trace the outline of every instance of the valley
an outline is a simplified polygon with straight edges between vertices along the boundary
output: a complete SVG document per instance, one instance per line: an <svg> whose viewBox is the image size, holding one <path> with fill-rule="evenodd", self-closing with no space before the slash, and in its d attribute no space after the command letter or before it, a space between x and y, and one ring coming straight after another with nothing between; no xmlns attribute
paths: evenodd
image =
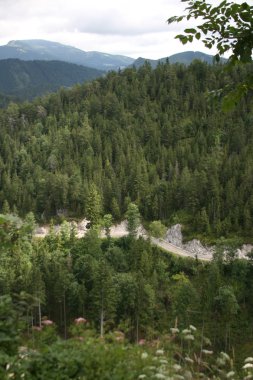
<svg viewBox="0 0 253 380"><path fill-rule="evenodd" d="M88 52L44 40L13 40L0 50L0 86L1 97L0 126L0 379L55 380L100 380L251 379L253 371L253 284L252 280L253 270L253 126L252 90L245 85L252 72L252 62L239 65L213 64L213 56L197 52L187 52L159 60L137 59L97 52ZM69 53L72 63L64 61Z"/></svg>
<svg viewBox="0 0 253 380"><path fill-rule="evenodd" d="M170 0L153 2L128 0L54 1L0 0L0 348L0 380L253 380L253 43L253 5L247 1Z"/></svg>

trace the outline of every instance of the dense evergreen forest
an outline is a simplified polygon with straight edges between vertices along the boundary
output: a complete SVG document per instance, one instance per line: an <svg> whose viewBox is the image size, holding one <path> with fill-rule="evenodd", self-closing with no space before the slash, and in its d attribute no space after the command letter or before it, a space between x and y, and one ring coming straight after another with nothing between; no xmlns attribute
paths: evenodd
<svg viewBox="0 0 253 380"><path fill-rule="evenodd" d="M87 215L89 200L98 195L102 201L101 213L111 213L116 220L122 218L130 200L137 204L144 219L149 220L160 219L170 223L179 220L204 235L225 236L233 233L248 236L252 235L253 193L253 156L252 99L244 99L233 112L222 114L219 101L211 96L212 92L237 82L252 67L235 68L233 72L225 72L219 67L196 61L187 67L180 64L161 64L154 70L147 64L138 69L130 68L118 73L112 72L105 77L69 90L63 89L56 93L29 103L18 104L10 103L6 110L0 110L0 210L9 210L22 216L32 210L39 221L46 221L60 212L71 217Z"/></svg>
<svg viewBox="0 0 253 380"><path fill-rule="evenodd" d="M17 59L7 59L3 60L0 60L0 93L4 95L8 98L15 97L20 100L30 100L38 96L39 96L57 91L61 87L70 87L75 84L93 80L105 73L101 70L98 70L91 68L60 61L24 61Z"/></svg>
<svg viewBox="0 0 253 380"><path fill-rule="evenodd" d="M253 268L251 260L239 260L234 257L232 250L223 258L223 247L219 247L212 262L203 263L197 260L175 257L160 250L141 238L137 240L132 236L114 240L108 235L103 241L98 237L96 229L91 229L83 239L76 239L74 230L64 223L59 234L52 232L44 239L33 239L34 219L29 213L23 221L12 215L0 215L0 292L0 373L3 379L13 378L18 379L34 379L138 379L144 372L146 379L216 379L239 378L226 376L235 368L240 369L246 356L252 353L253 322L252 281ZM213 351L223 351L223 356L217 358ZM129 345L129 343L139 343L138 347ZM68 339L65 343L56 336ZM251 371L253 364L245 367ZM151 359L160 355L160 359ZM147 362L141 360L148 357ZM126 374L126 364L129 369ZM167 376L173 372L173 377Z"/></svg>
<svg viewBox="0 0 253 380"><path fill-rule="evenodd" d="M117 240L111 239L109 231L104 239L100 239L96 224L105 213L104 222L111 223L109 212L116 221L126 216L130 225L130 211L140 211L145 221L162 219L165 223L183 222L189 231L209 237L240 235L247 240L252 234L252 214L253 210L252 99L246 98L230 113L222 114L216 91L239 80L251 67L240 68L224 75L219 66L212 66L196 61L189 66L161 64L154 70L147 64L140 68L109 73L107 77L27 103L20 104L10 103L6 109L0 111L0 199L1 205L0 230L0 374L2 379L98 379L102 380L165 379L252 379L253 358L249 356L243 364L244 358L252 352L253 323L252 278L253 270L251 253L248 260L237 260L233 247L225 247L221 238L211 262L175 257L133 234ZM45 239L34 239L35 218L40 222L48 222L53 216L62 215L68 218L89 217L94 224L85 237L77 240L75 229L64 221L57 235L52 227Z"/></svg>

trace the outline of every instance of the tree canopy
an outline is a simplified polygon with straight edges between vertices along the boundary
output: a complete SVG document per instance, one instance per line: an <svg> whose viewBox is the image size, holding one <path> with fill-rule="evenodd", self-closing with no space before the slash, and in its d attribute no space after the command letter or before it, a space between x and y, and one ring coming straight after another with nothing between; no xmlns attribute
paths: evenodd
<svg viewBox="0 0 253 380"><path fill-rule="evenodd" d="M206 2L206 0L181 0L189 5L185 8L186 14L179 16L173 16L168 19L169 24L186 20L197 19L202 22L195 27L191 27L184 30L184 34L180 34L175 37L185 44L191 42L195 39L202 41L206 48L210 49L214 47L217 49L216 59L218 62L225 53L229 54L228 64L228 68L239 63L248 63L252 62L253 39L253 6L245 2L240 4L225 0L221 2L216 6ZM230 97L231 103L234 103L250 90L253 90L253 75L249 74L242 83L238 85L235 91L231 92Z"/></svg>
<svg viewBox="0 0 253 380"><path fill-rule="evenodd" d="M252 236L253 227L252 162L252 143L253 139L252 120L252 100L249 96L242 99L240 106L227 115L220 113L220 104L210 98L209 94L228 85L236 87L252 70L251 65L241 65L224 73L222 66L195 61L190 65L163 63L153 70L148 63L138 69L130 68L118 73L113 72L95 82L76 87L70 90L64 89L55 94L36 100L32 103L12 104L6 109L0 110L0 212L4 214L13 213L22 217L32 210L38 222L46 223L53 217L86 217L96 226L104 214L111 214L116 221L124 218L129 203L134 203L138 208L143 219L147 221L161 220L164 224L178 222L186 224L196 233L226 236L231 233Z"/></svg>

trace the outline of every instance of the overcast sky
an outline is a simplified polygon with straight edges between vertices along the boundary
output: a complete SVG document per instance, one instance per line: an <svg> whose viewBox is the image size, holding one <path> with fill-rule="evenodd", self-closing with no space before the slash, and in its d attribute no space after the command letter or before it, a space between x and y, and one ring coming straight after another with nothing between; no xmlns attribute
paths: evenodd
<svg viewBox="0 0 253 380"><path fill-rule="evenodd" d="M177 24L169 26L165 21L171 16L181 14L186 5L178 0L0 0L0 46L11 40L24 39L45 39L71 45L86 51L94 50L114 54L121 54L136 58L140 56L155 59L163 57L186 50L199 50L210 53L200 42L184 46L178 41L174 39L175 35L182 31L185 25Z"/></svg>

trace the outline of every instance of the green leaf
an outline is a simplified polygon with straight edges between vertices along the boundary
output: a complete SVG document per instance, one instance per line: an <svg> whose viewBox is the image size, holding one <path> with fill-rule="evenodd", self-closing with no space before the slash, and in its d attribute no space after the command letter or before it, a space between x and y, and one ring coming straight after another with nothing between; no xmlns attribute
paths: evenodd
<svg viewBox="0 0 253 380"><path fill-rule="evenodd" d="M184 32L188 34L195 34L197 32L196 29L192 28L188 28L190 29L185 29Z"/></svg>
<svg viewBox="0 0 253 380"><path fill-rule="evenodd" d="M175 22L180 22L186 17L184 16L172 16L174 17L170 17L167 21L168 24L171 24Z"/></svg>
<svg viewBox="0 0 253 380"><path fill-rule="evenodd" d="M249 22L253 21L253 19L250 13L248 12L241 12L240 14L240 18L245 22Z"/></svg>
<svg viewBox="0 0 253 380"><path fill-rule="evenodd" d="M184 35L178 35L174 38L181 40L179 41L183 44L185 44L189 41L189 37Z"/></svg>
<svg viewBox="0 0 253 380"><path fill-rule="evenodd" d="M188 40L189 41L187 37L184 37L180 39L181 43L183 44L187 44Z"/></svg>
<svg viewBox="0 0 253 380"><path fill-rule="evenodd" d="M174 17L170 17L167 21L168 24L170 24L177 21L177 16L172 16Z"/></svg>
<svg viewBox="0 0 253 380"><path fill-rule="evenodd" d="M201 34L202 33L198 32L195 34L195 37L198 41L201 37Z"/></svg>
<svg viewBox="0 0 253 380"><path fill-rule="evenodd" d="M210 15L212 16L216 13L220 13L218 11L218 7L215 7L211 9Z"/></svg>

